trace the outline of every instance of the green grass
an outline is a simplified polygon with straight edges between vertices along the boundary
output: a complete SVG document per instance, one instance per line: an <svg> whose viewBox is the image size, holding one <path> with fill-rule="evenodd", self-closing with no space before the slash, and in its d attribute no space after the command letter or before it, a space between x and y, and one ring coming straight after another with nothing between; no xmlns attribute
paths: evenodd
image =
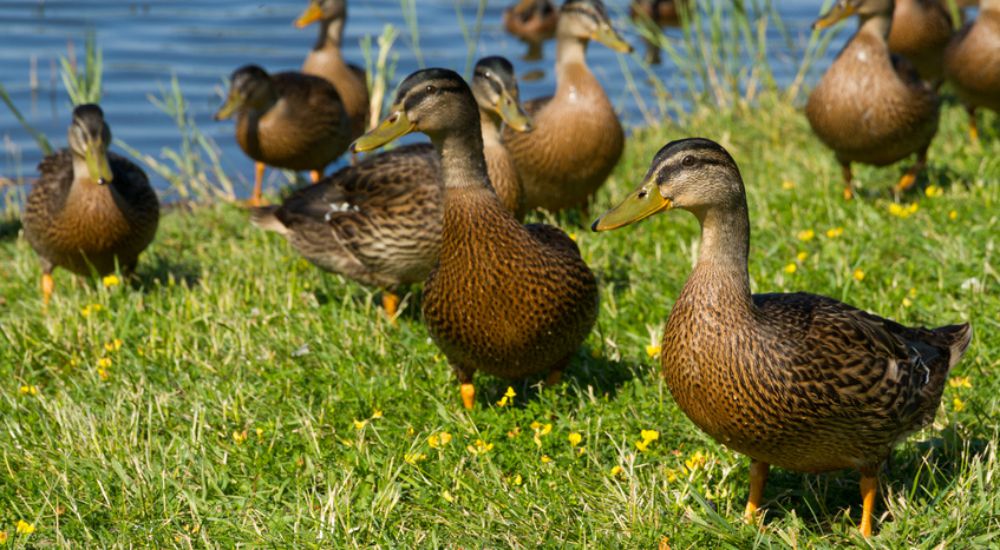
<svg viewBox="0 0 1000 550"><path fill-rule="evenodd" d="M856 543L860 501L854 471L812 477L776 469L765 492L767 517L762 531L739 521L748 489L748 462L706 437L678 410L645 348L656 340L691 266L699 233L693 216L676 211L608 235L574 231L585 257L602 279L601 318L559 387L540 389L536 379L514 383L513 406L499 407L507 382L480 375L477 409L464 412L451 372L419 321L416 292L396 328L379 311L377 293L308 266L281 238L252 229L238 208L222 205L167 213L133 283L108 287L57 271L57 295L44 315L40 307L37 258L10 222L0 229L0 477L0 526L14 546L121 546L526 547L652 547L666 537L673 548L776 546L822 547ZM654 152L670 139L702 134L722 142L738 160L747 184L753 231L750 274L759 291L807 290L832 296L907 323L935 325L970 320L977 336L954 375L968 378L970 387L948 387L935 424L897 447L878 502L877 547L996 546L1000 523L998 442L1000 438L1000 294L995 250L1000 229L1000 140L992 114L980 149L966 143L963 111L953 105L946 110L926 181L944 190L934 198L920 190L903 199L918 209L906 219L891 214L887 193L902 168L858 168L863 198L847 204L840 199L839 168L810 132L802 114L766 96L755 109L697 110L682 123L638 132L594 210L605 209L639 183ZM634 446L643 429L660 433L644 453ZM431 448L428 436L450 433L450 443ZM14 532L19 519L36 527L30 536ZM808 242L797 237L805 229L816 233ZM570 445L569 433L580 433L580 445Z"/></svg>

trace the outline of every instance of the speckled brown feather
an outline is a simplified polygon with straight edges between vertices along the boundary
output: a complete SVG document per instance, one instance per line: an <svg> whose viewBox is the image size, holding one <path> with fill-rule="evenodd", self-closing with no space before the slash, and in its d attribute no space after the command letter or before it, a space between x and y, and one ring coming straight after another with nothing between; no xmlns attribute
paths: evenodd
<svg viewBox="0 0 1000 550"><path fill-rule="evenodd" d="M296 170L321 170L345 152L352 140L350 124L340 97L335 88L323 78L296 72L284 72L270 76L279 100L261 115L251 110L239 111L236 127L236 138L242 150L254 160L275 167Z"/></svg>
<svg viewBox="0 0 1000 550"><path fill-rule="evenodd" d="M944 51L953 33L952 19L946 6L939 0L896 0L888 42L890 51L905 57L911 62L925 81L936 83L943 77L943 61Z"/></svg>
<svg viewBox="0 0 1000 550"><path fill-rule="evenodd" d="M1000 113L1000 8L991 8L984 5L975 21L965 26L954 38L947 49L945 62L947 77L960 100L967 105L975 107L984 107Z"/></svg>
<svg viewBox="0 0 1000 550"><path fill-rule="evenodd" d="M49 273L56 265L78 274L89 275L94 271L100 276L114 271L117 263L126 272L134 267L140 254L154 238L159 221L159 201L144 172L129 160L113 153L107 153L113 176L112 183L99 185L83 175L74 181L72 154L67 149L46 157L39 165L40 177L34 184L26 202L23 220L25 237L41 258L44 272Z"/></svg>
<svg viewBox="0 0 1000 550"><path fill-rule="evenodd" d="M939 115L939 99L930 85L922 81L914 70L903 60L891 58L884 37L862 29L849 42L836 58L808 99L806 114L815 134L833 150L841 163L859 162L881 166L893 163L928 147L937 130Z"/></svg>

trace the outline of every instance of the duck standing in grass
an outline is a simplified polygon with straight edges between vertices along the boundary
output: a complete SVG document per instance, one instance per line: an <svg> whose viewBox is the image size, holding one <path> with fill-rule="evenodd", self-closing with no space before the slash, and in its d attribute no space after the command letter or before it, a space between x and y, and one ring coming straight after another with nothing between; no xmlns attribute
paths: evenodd
<svg viewBox="0 0 1000 550"><path fill-rule="evenodd" d="M351 140L365 133L368 124L370 101L365 70L358 66L346 63L341 52L342 36L347 17L346 0L311 0L308 6L295 23L299 29L319 21L320 30L317 42L306 58L301 72L322 77L329 81L336 89L342 101L347 115L351 122Z"/></svg>
<svg viewBox="0 0 1000 550"><path fill-rule="evenodd" d="M932 86L923 80L905 59L890 55L887 42L893 8L892 0L837 0L833 7L815 23L814 28L823 29L856 13L861 21L858 30L833 62L809 97L805 112L814 132L834 152L843 172L845 200L854 196L852 165L854 161L883 167L916 153L917 163L907 171L894 188L896 194L902 193L915 184L917 175L926 167L928 149L938 127L940 101Z"/></svg>
<svg viewBox="0 0 1000 550"><path fill-rule="evenodd" d="M976 20L967 24L955 36L946 51L945 64L946 75L959 98L965 105L969 113L970 120L969 133L974 142L979 139L975 115L976 108L984 107L1000 114L1000 0L981 0L980 9Z"/></svg>
<svg viewBox="0 0 1000 550"><path fill-rule="evenodd" d="M895 0L888 42L890 52L903 56L912 63L922 78L937 88L943 77L943 59L945 50L953 34L953 22L945 2L950 0Z"/></svg>
<svg viewBox="0 0 1000 550"><path fill-rule="evenodd" d="M667 27L679 27L681 23L681 12L686 9L691 9L693 3L689 0L631 0L629 7L630 17L637 24L647 26L650 33L658 33L660 28ZM646 62L652 65L659 65L661 61L661 54L659 45L644 36L643 40L646 45Z"/></svg>
<svg viewBox="0 0 1000 550"><path fill-rule="evenodd" d="M42 282L43 299L47 304L54 289L53 268L60 267L81 275L104 275L114 272L117 266L125 273L133 272L139 256L153 240L158 226L159 214L159 201L142 169L124 157L108 152L112 134L99 106L91 104L75 107L68 135L68 148L48 156L39 164L40 178L35 181L27 199L23 219L25 237L40 257L43 269Z"/></svg>
<svg viewBox="0 0 1000 550"><path fill-rule="evenodd" d="M592 328L597 316L598 290L595 277L581 257L576 244L562 230L543 224L521 225L502 205L491 185L487 171L477 105L470 88L457 73L444 69L425 69L412 74L402 82L388 118L354 144L355 150L370 151L415 130L428 135L440 157L444 183L443 222L439 260L425 283L422 310L430 335L447 357L459 379L464 407L474 407L473 373L478 370L509 379L549 372L549 382L554 384Z"/></svg>
<svg viewBox="0 0 1000 550"><path fill-rule="evenodd" d="M721 443L751 458L749 500L745 511L749 520L759 508L770 464L795 471L816 472L850 468L860 469L863 504L861 534L870 536L879 469L896 443L933 420L949 371L961 359L973 333L968 323L931 329L907 327L826 297L807 293L751 295L748 268L750 228L745 190L736 162L723 147L707 139L688 139L669 143L656 154L640 188L594 223L594 231L613 230L674 207L690 211L698 218L702 232L698 260L673 307L663 335L661 358L662 373L678 405L697 426Z"/></svg>
<svg viewBox="0 0 1000 550"><path fill-rule="evenodd" d="M585 52L590 39L596 40L619 52L630 52L631 48L612 27L603 3L599 0L566 0L561 9L557 31L556 79L557 85L555 96L528 101L525 106L535 122L535 130L529 133L519 133L504 129L503 140L517 167L525 192L526 206L529 210L542 208L553 212L569 208L586 207L591 197L607 178L619 160L624 147L624 132L616 114L601 85L586 65Z"/></svg>
<svg viewBox="0 0 1000 550"><path fill-rule="evenodd" d="M506 8L503 13L503 25L507 32L528 44L528 50L522 59L529 60L537 60L542 58L542 45L545 41L554 37L558 19L559 13L550 0L519 0L519 2Z"/></svg>
<svg viewBox="0 0 1000 550"><path fill-rule="evenodd" d="M325 78L296 72L284 72L271 75L257 65L248 65L233 71L228 99L215 115L215 120L225 120L236 114L236 139L241 148L255 163L254 187L250 202L253 207L260 203L265 165L298 171L309 170L313 181L321 179L324 168L344 153L352 140L351 123L337 90Z"/></svg>
<svg viewBox="0 0 1000 550"><path fill-rule="evenodd" d="M346 167L318 184L298 190L280 205L253 209L251 219L256 226L281 233L308 260L324 270L339 273L363 284L383 288L383 307L390 318L395 316L399 301L396 293L401 285L424 282L437 260L441 241L442 179L439 157L430 144L413 144L368 157L353 167ZM520 131L530 130L530 121L518 102L518 89L512 65L505 58L487 57L476 64L473 81L474 95L479 106L483 142L489 177L502 204L519 220L523 213L520 183L508 153L499 142L498 127L501 121Z"/></svg>

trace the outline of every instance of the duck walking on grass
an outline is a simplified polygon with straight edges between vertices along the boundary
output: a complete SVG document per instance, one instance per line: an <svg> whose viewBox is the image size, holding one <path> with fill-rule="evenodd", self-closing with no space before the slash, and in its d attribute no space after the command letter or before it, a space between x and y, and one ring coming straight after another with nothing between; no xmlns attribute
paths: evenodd
<svg viewBox="0 0 1000 550"><path fill-rule="evenodd" d="M656 154L640 188L594 223L594 231L613 230L674 207L690 211L699 219L702 232L698 260L673 307L663 335L661 358L662 373L678 405L695 424L722 444L751 458L750 491L746 512L750 519L760 506L770 464L795 471L818 472L848 468L860 469L863 501L861 533L870 537L879 469L896 443L933 420L949 371L961 359L973 333L968 323L931 329L907 327L826 297L807 293L751 295L748 269L750 230L745 190L737 165L725 149L708 139L688 139L669 143Z"/></svg>
<svg viewBox="0 0 1000 550"><path fill-rule="evenodd" d="M388 118L354 144L355 150L370 151L415 130L428 135L440 157L444 182L443 223L439 261L425 283L422 310L429 332L458 375L464 406L471 409L474 403L473 373L478 370L506 378L519 378L549 371L549 381L554 383L592 328L597 315L598 291L595 277L581 257L575 242L559 229L543 224L521 225L500 203L492 188L487 170L476 102L469 87L456 72L444 69L426 69L410 75L401 85Z"/></svg>
<svg viewBox="0 0 1000 550"><path fill-rule="evenodd" d="M399 286L424 282L437 260L441 240L442 178L439 157L430 144L413 144L366 158L356 165L341 170L317 184L296 191L279 206L260 207L252 211L252 222L259 227L280 233L308 260L324 270L339 273L363 284L383 288L383 307L390 318L394 318L399 301L397 294ZM477 62L473 80L474 95L479 106L483 142L489 177L502 204L518 219L523 215L523 200L519 179L508 154L499 142L498 127L501 121L521 132L530 130L532 124L518 102L518 89L512 65L505 58L489 57Z"/></svg>
<svg viewBox="0 0 1000 550"><path fill-rule="evenodd" d="M321 180L323 169L344 153L352 140L351 123L337 90L325 78L296 72L284 72L271 75L257 65L248 65L233 71L228 99L215 115L215 120L225 120L236 114L236 139L241 148L255 163L254 187L250 202L253 207L260 203L265 165L299 171L310 170L313 182Z"/></svg>
<svg viewBox="0 0 1000 550"><path fill-rule="evenodd" d="M937 131L939 115L939 99L931 84L924 82L906 59L890 55L887 42L893 7L893 0L837 0L832 9L815 23L815 28L822 29L857 13L860 20L859 29L836 58L808 99L806 114L814 132L834 152L843 172L845 200L854 196L851 164L855 162L883 166L894 163L916 153L917 163L907 171L894 188L897 195L910 188L926 165L928 148Z"/></svg>
<svg viewBox="0 0 1000 550"><path fill-rule="evenodd" d="M159 202L142 169L127 159L107 151L111 141L111 132L98 105L87 104L75 107L68 135L69 148L48 156L39 164L40 178L35 181L27 199L23 219L25 237L40 257L43 269L42 282L43 299L47 304L54 289L53 268L61 267L80 275L107 275L119 267L126 273L134 271L139 256L153 240L158 226Z"/></svg>
<svg viewBox="0 0 1000 550"><path fill-rule="evenodd" d="M975 115L976 108L984 107L1000 114L1000 0L981 0L978 17L956 34L946 51L945 58L945 70L947 78L961 101L965 104L969 114L969 131L972 141L978 141L978 131Z"/></svg>

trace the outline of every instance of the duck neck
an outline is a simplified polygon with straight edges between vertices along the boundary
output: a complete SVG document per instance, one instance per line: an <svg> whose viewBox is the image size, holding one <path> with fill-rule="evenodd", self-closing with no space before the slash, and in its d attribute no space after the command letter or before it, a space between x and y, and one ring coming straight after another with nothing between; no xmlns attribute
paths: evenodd
<svg viewBox="0 0 1000 550"><path fill-rule="evenodd" d="M91 177L88 166L84 157L71 153L72 159L73 179L72 192L84 192L91 191L106 187L110 190L110 184L100 185Z"/></svg>
<svg viewBox="0 0 1000 550"><path fill-rule="evenodd" d="M484 146L492 146L500 143L500 128L502 120L496 113L480 108L479 112L480 116L481 133Z"/></svg>
<svg viewBox="0 0 1000 550"><path fill-rule="evenodd" d="M476 186L487 186L489 182L483 148L483 139L478 123L470 129L446 134L438 138L431 139L441 159L443 181L446 188L456 188Z"/></svg>
<svg viewBox="0 0 1000 550"><path fill-rule="evenodd" d="M724 208L716 207L694 212L700 222L702 233L698 259L691 280L696 280L712 294L726 297L724 302L734 307L748 310L752 306L748 270L749 235L750 235L747 207L744 199L738 206Z"/></svg>
<svg viewBox="0 0 1000 550"><path fill-rule="evenodd" d="M891 26L891 14L880 13L872 15L861 15L859 22L858 35L865 34L876 38L884 42L888 37Z"/></svg>
<svg viewBox="0 0 1000 550"><path fill-rule="evenodd" d="M574 36L560 36L557 41L556 53L557 87L557 92L565 87L574 85L577 76L584 73L589 74L589 69L586 64L586 52L588 40L578 38Z"/></svg>
<svg viewBox="0 0 1000 550"><path fill-rule="evenodd" d="M344 16L329 20L322 20L320 23L320 29L317 41L314 46L314 50L333 50L339 52L341 48L343 30L346 20L346 13Z"/></svg>

